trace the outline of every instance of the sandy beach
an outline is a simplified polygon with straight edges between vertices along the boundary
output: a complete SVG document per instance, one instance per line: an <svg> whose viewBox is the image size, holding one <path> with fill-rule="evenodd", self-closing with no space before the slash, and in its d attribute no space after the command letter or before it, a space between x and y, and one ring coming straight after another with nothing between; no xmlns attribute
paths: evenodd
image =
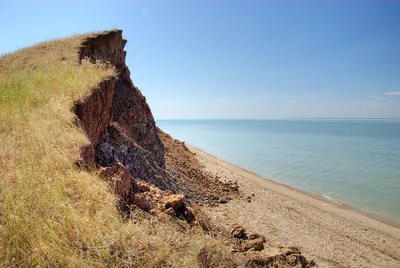
<svg viewBox="0 0 400 268"><path fill-rule="evenodd" d="M222 204L216 207L206 207L205 209L212 222L227 227L235 223L241 224L251 231L262 233L266 238L268 246L297 246L308 259L312 259L321 267L400 267L400 231L399 227L370 217L352 209L307 194L264 178L253 173L230 164L192 146L187 147L194 152L206 171L222 180L238 181L240 197L234 198L226 204Z"/></svg>

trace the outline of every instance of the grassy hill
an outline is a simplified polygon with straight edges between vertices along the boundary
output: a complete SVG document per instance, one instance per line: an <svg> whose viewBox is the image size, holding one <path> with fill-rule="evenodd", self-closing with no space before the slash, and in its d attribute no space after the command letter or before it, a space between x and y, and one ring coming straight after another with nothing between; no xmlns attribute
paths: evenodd
<svg viewBox="0 0 400 268"><path fill-rule="evenodd" d="M89 172L78 169L74 162L79 158L81 146L88 142L84 132L73 124L75 116L72 109L74 102L87 96L96 85L109 76L115 76L116 72L114 68L105 64L93 64L89 62L78 63L78 51L83 41L91 35L82 35L39 44L1 57L0 62L0 239L0 266L104 266L122 265L127 266L154 266L159 265L194 266L197 252L204 241L204 236L196 231L181 232L168 222L160 222L154 219L136 217L135 222L124 219L117 207L117 200L107 183L99 179L95 171Z"/></svg>
<svg viewBox="0 0 400 268"><path fill-rule="evenodd" d="M241 195L237 184L222 181L205 171L193 152L186 147L185 143L174 139L157 128L146 99L130 79L130 72L125 63L125 42L120 29L46 42L0 57L0 266L5 267L244 267L311 267L315 263L307 261L296 247L269 247L264 251L265 237L257 233L248 234L242 226L235 223L229 233L225 227L212 225L200 206L217 206Z"/></svg>

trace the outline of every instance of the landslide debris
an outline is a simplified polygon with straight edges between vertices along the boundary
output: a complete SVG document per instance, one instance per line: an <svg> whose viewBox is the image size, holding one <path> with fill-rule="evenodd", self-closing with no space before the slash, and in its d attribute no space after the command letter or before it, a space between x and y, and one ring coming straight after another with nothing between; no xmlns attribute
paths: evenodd
<svg viewBox="0 0 400 268"><path fill-rule="evenodd" d="M224 182L215 176L204 171L203 167L196 158L195 154L188 149L184 142L174 139L171 136L159 129L158 132L165 149L165 153L164 156L166 165L166 169L174 179L174 183L178 191L182 193L188 198L194 202L203 205L217 206L229 202L231 199L239 194L239 189L238 184L232 181Z"/></svg>

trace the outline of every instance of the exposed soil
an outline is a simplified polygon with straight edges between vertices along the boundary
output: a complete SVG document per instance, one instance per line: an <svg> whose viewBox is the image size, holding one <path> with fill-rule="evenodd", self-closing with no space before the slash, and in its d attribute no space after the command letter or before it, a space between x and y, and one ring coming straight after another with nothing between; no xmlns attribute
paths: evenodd
<svg viewBox="0 0 400 268"><path fill-rule="evenodd" d="M222 180L216 175L205 170L203 166L198 160L195 153L191 152L186 146L184 142L174 139L169 135L159 129L158 132L165 148L165 152L164 156L167 170L174 179L174 181L177 191L184 194L191 201L201 205L216 206L227 203L234 197L239 195L237 181L233 180Z"/></svg>

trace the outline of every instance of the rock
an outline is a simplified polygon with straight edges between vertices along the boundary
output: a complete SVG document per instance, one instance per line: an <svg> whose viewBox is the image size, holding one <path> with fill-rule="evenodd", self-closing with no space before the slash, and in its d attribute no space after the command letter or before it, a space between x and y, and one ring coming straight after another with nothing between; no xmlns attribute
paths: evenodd
<svg viewBox="0 0 400 268"><path fill-rule="evenodd" d="M301 255L300 250L294 247L270 247L258 252L252 251L247 252L246 255L247 262L245 267L299 267L306 268L315 266L314 261L307 261L305 257Z"/></svg>
<svg viewBox="0 0 400 268"><path fill-rule="evenodd" d="M166 209L171 208L177 213L181 213L185 210L184 197L183 195L170 195L165 203L165 207Z"/></svg>
<svg viewBox="0 0 400 268"><path fill-rule="evenodd" d="M230 233L234 238L241 239L247 239L246 229L241 226L242 225L235 224L231 226Z"/></svg>
<svg viewBox="0 0 400 268"><path fill-rule="evenodd" d="M124 129L114 124L107 128L106 132L103 136L101 141L97 147L96 146L95 158L98 165L104 166L115 161L116 158L127 167L133 177L151 183L164 190L169 189L175 189L175 187L172 179L163 168L159 167L151 153L141 147L124 133Z"/></svg>
<svg viewBox="0 0 400 268"><path fill-rule="evenodd" d="M120 205L121 209L125 210L127 206L132 203L134 193L135 181L131 179L130 173L127 168L118 161L107 167L101 167L99 170L99 174L101 178L102 178L110 184L114 190L115 194L120 197Z"/></svg>
<svg viewBox="0 0 400 268"><path fill-rule="evenodd" d="M238 191L239 190L239 186L238 186L237 182L235 183L230 185L230 187L232 190L233 191Z"/></svg>
<svg viewBox="0 0 400 268"><path fill-rule="evenodd" d="M252 250L255 251L260 251L264 249L264 241L261 237L250 240L246 240L242 245L243 252L244 251Z"/></svg>
<svg viewBox="0 0 400 268"><path fill-rule="evenodd" d="M228 199L224 197L223 197L219 199L219 203L223 204L228 203Z"/></svg>
<svg viewBox="0 0 400 268"><path fill-rule="evenodd" d="M243 250L241 246L235 245L231 245L230 248L230 252L234 253L243 252Z"/></svg>
<svg viewBox="0 0 400 268"><path fill-rule="evenodd" d="M257 239L255 238L260 238L265 242L266 242L266 238L262 235L257 233L254 233L248 236L249 241L250 240Z"/></svg>
<svg viewBox="0 0 400 268"><path fill-rule="evenodd" d="M186 222L191 223L195 221L196 219L195 215L194 214L192 209L186 206L185 205L185 209L182 215Z"/></svg>
<svg viewBox="0 0 400 268"><path fill-rule="evenodd" d="M150 187L151 187L148 183L138 182L137 185L138 183L139 191L142 192L148 192L150 191Z"/></svg>
<svg viewBox="0 0 400 268"><path fill-rule="evenodd" d="M160 140L153 116L144 96L143 96L138 88L134 86L130 78L126 78L119 76L119 78L116 82L115 92L112 105L112 119L120 125L123 128L126 135L133 140L144 149L150 152L155 160L159 167L164 168L165 166L164 155L164 147ZM124 65L125 71L128 71L126 66Z"/></svg>
<svg viewBox="0 0 400 268"><path fill-rule="evenodd" d="M171 216L174 217L176 216L176 214L173 208L171 207L165 210L165 212L166 214Z"/></svg>
<svg viewBox="0 0 400 268"><path fill-rule="evenodd" d="M149 212L152 208L153 210L153 205L151 201L151 198L142 193L138 194L137 193L134 197L134 202L132 203L141 209L147 212Z"/></svg>

